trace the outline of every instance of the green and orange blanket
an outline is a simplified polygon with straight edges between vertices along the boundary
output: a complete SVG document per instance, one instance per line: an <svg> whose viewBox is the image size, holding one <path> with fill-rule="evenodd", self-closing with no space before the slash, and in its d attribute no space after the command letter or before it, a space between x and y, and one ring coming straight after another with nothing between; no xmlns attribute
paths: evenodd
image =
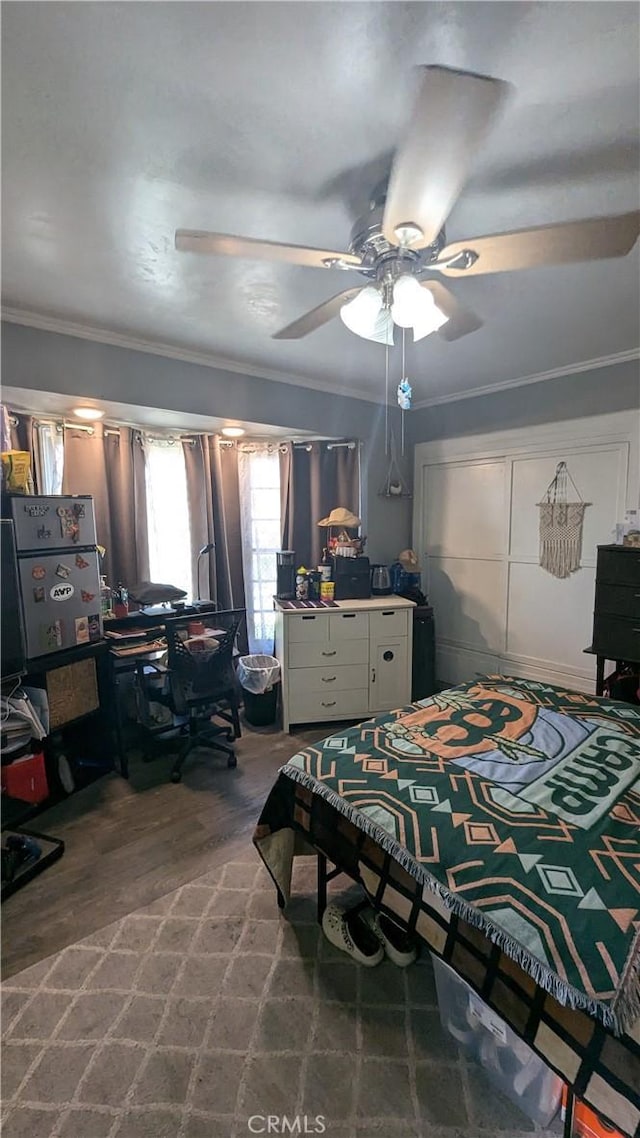
<svg viewBox="0 0 640 1138"><path fill-rule="evenodd" d="M255 839L267 861L276 848L265 839L288 826L303 832L320 849L323 841L314 830L312 809L300 804L299 791L304 786L308 798L322 800L350 825L344 829L382 850L432 897L487 936L560 1003L590 1012L615 1031L628 1029L640 1013L640 708L530 681L488 677L339 732L294 756L284 767L260 819ZM415 928L419 903L406 901L404 920ZM292 783L299 789L294 803Z"/></svg>

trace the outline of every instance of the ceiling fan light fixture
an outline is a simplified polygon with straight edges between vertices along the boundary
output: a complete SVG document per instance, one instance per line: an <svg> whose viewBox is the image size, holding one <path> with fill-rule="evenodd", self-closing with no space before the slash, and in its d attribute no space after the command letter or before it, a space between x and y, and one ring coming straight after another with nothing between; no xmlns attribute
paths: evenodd
<svg viewBox="0 0 640 1138"><path fill-rule="evenodd" d="M373 285L365 287L350 301L343 305L340 311L340 318L349 330L364 338L375 339L376 327L383 306L381 294Z"/></svg>
<svg viewBox="0 0 640 1138"><path fill-rule="evenodd" d="M425 311L418 316L413 326L413 337L415 343L438 330L450 319L433 303L426 307Z"/></svg>
<svg viewBox="0 0 640 1138"><path fill-rule="evenodd" d="M415 277L404 273L395 282L393 288L393 302L391 308L391 314L394 322L402 328L408 328L413 327L414 322L421 309L422 295L423 291Z"/></svg>

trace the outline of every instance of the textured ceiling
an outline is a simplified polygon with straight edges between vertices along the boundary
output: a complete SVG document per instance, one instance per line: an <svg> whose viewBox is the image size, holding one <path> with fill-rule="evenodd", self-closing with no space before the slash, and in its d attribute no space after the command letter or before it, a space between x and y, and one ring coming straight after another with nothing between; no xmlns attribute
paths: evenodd
<svg viewBox="0 0 640 1138"><path fill-rule="evenodd" d="M360 279L354 274L175 253L172 238L176 227L213 229L288 242L346 249L352 225L384 171L410 111L416 64L439 63L509 79L516 89L446 227L450 240L520 227L626 211L638 207L638 6L628 3L22 3L3 5L3 304L237 361L254 371L304 377L342 391L379 393L384 349L352 336L338 320L300 342L275 342L270 334L308 309ZM451 289L486 321L482 330L450 345L433 335L407 351L417 400L446 396L626 351L638 345L639 265L637 248L626 259L453 281Z"/></svg>

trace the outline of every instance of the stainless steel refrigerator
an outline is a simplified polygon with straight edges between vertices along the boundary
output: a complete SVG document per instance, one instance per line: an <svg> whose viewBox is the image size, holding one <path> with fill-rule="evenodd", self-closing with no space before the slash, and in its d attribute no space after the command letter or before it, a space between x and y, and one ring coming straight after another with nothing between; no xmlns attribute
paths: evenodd
<svg viewBox="0 0 640 1138"><path fill-rule="evenodd" d="M3 514L14 521L22 611L28 660L98 640L102 637L100 580L93 500L90 496L50 496L4 495Z"/></svg>

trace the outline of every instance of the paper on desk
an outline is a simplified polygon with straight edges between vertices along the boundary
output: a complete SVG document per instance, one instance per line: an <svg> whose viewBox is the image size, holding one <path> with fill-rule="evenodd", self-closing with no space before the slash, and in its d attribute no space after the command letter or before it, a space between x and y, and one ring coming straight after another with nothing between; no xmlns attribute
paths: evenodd
<svg viewBox="0 0 640 1138"><path fill-rule="evenodd" d="M47 733L29 698L25 695L17 695L2 699L1 704L2 725L3 733L11 735L18 735L21 729L28 729L31 737L40 740L45 737Z"/></svg>
<svg viewBox="0 0 640 1138"><path fill-rule="evenodd" d="M45 735L48 734L50 727L49 706L47 693L45 689L32 687L24 685L23 689L29 700L43 728Z"/></svg>

